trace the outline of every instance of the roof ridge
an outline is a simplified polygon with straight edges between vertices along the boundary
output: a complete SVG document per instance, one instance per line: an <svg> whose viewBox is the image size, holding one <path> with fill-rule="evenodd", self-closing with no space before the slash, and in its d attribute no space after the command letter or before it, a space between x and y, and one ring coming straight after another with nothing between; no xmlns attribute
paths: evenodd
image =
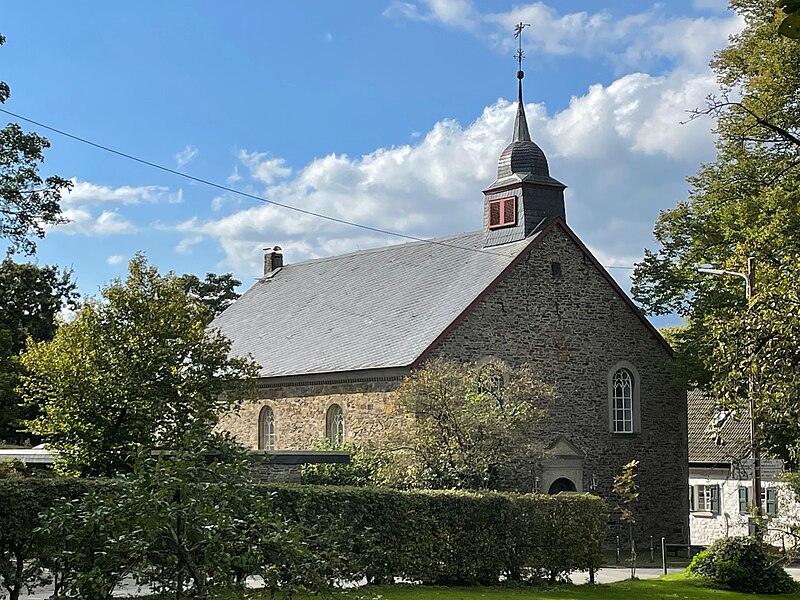
<svg viewBox="0 0 800 600"><path fill-rule="evenodd" d="M353 256L380 252L403 246L407 246L427 244L440 245L445 241L472 236L481 236L482 242L483 230L477 230L463 233L427 239L415 240L393 244L391 243L385 245L357 250L345 253L307 259L292 263L285 263L284 268L312 263L319 263L324 261L335 260ZM478 251L482 250L482 243L480 247L471 248L469 247L459 247L465 250L472 251ZM458 246L448 245L451 248L459 248Z"/></svg>

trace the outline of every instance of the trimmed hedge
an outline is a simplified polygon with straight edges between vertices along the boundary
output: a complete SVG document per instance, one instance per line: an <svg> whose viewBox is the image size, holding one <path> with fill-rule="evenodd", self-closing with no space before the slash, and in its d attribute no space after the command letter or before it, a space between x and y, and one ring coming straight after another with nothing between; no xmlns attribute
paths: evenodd
<svg viewBox="0 0 800 600"><path fill-rule="evenodd" d="M397 578L443 584L496 584L501 575L516 580L544 577L555 580L573 571L599 567L607 525L607 507L601 499L586 495L558 496L455 492L406 492L386 489L264 484L253 484L285 519L299 526L300 533L310 550L324 561L328 579L358 580L365 576L372 582L390 582ZM46 565L50 553L47 541L34 533L41 524L40 514L63 498L75 500L91 490L114 485L113 481L62 478L44 479L4 479L0 485L0 574L9 588L19 590L24 580L32 581L41 574L42 559ZM16 568L26 565L32 567L22 574Z"/></svg>
<svg viewBox="0 0 800 600"><path fill-rule="evenodd" d="M602 556L602 546L607 527L607 507L601 499L586 495L558 496L455 492L408 492L380 489L266 484L262 488L272 496L273 506L290 521L299 523L307 538L319 538L322 545L331 545L345 553L347 571L341 575L354 580L364 576L373 581L391 581L394 577L440 584L496 584L501 574L513 579L544 577L554 580L573 571L599 567Z"/></svg>

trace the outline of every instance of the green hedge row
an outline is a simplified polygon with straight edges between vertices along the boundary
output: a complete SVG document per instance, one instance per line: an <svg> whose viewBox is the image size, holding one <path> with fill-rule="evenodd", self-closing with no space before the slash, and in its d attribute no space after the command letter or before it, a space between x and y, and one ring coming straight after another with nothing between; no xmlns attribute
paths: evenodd
<svg viewBox="0 0 800 600"><path fill-rule="evenodd" d="M557 496L454 492L408 492L378 489L283 485L265 485L263 490L271 495L274 507L290 521L298 523L308 539L319 538L321 544L333 546L346 554L346 563L353 579L365 575L372 581L391 581L393 577L444 584L494 584L501 574L514 579L537 577L555 579L572 571L597 568L601 562L603 541L607 532L607 506L601 499L586 495Z"/></svg>
<svg viewBox="0 0 800 600"><path fill-rule="evenodd" d="M582 495L556 496L453 492L407 492L383 489L254 484L267 502L291 524L296 525L303 540L315 554L331 564L329 578L390 582L395 578L444 584L495 584L501 575L515 579L542 577L555 579L572 571L599 567L607 525L607 505L599 498ZM23 584L38 578L36 557L46 562L50 541L33 533L41 524L40 514L63 498L77 499L92 489L113 488L114 481L59 478L45 479L25 478L0 480L0 584L16 598Z"/></svg>

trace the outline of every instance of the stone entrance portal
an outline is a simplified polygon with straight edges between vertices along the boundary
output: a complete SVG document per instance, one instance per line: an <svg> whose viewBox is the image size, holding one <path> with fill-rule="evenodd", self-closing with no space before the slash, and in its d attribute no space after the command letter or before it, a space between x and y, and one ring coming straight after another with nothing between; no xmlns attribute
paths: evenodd
<svg viewBox="0 0 800 600"><path fill-rule="evenodd" d="M576 486L569 478L562 477L555 480L549 487L548 494L552 495L557 494L561 492L577 492Z"/></svg>
<svg viewBox="0 0 800 600"><path fill-rule="evenodd" d="M585 453L565 436L559 435L551 445L547 448L541 465L542 475L541 489L551 494L562 492L583 492L583 465Z"/></svg>

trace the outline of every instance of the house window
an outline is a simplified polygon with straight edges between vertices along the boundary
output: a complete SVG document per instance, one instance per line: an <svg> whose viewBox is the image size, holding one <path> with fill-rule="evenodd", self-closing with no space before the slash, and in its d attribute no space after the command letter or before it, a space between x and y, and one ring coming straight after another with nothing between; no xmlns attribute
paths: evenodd
<svg viewBox="0 0 800 600"><path fill-rule="evenodd" d="M489 219L489 228L495 228L516 225L516 198L515 196L488 201Z"/></svg>
<svg viewBox="0 0 800 600"><path fill-rule="evenodd" d="M720 514L720 489L719 485L698 485L690 486L690 510L693 512L702 512L711 513L716 515Z"/></svg>
<svg viewBox="0 0 800 600"><path fill-rule="evenodd" d="M326 438L333 444L338 444L344 442L344 415L341 407L337 404L333 404L327 409L326 420Z"/></svg>
<svg viewBox="0 0 800 600"><path fill-rule="evenodd" d="M776 489L769 487L761 490L761 496L762 508L765 514L770 515L776 515L778 507Z"/></svg>
<svg viewBox="0 0 800 600"><path fill-rule="evenodd" d="M628 369L620 368L614 373L612 383L613 415L613 433L632 433L634 429L633 406L633 392L634 382L632 374Z"/></svg>
<svg viewBox="0 0 800 600"><path fill-rule="evenodd" d="M739 514L746 514L749 512L750 492L749 488L745 486L739 486L738 491Z"/></svg>
<svg viewBox="0 0 800 600"><path fill-rule="evenodd" d="M274 450L276 447L276 437L274 412L272 408L268 406L265 406L260 413L259 426L260 430L259 443L259 448L266 450Z"/></svg>
<svg viewBox="0 0 800 600"><path fill-rule="evenodd" d="M777 489L770 487L761 489L761 507L764 513L768 515L773 515L777 514L778 508ZM751 495L749 486L739 486L738 490L739 496L739 510L740 514L747 514L750 509L750 497Z"/></svg>

